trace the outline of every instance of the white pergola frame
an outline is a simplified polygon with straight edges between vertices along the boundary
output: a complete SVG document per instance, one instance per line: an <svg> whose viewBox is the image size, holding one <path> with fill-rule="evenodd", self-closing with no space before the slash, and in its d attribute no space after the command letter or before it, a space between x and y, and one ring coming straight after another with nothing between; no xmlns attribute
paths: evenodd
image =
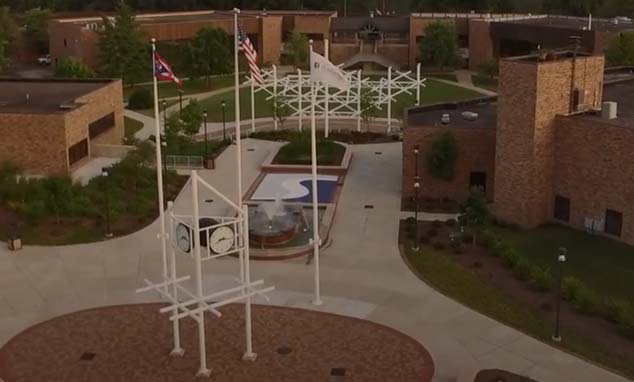
<svg viewBox="0 0 634 382"><path fill-rule="evenodd" d="M372 99L378 110L387 109L387 122L386 131L388 135L392 130L392 104L398 96L404 93L416 95L416 105L420 105L420 98L421 88L425 87L426 78L421 78L421 66L419 62L414 73L410 71L399 71L389 67L387 71L387 77L376 79L364 78L361 70L347 71L346 75L351 85L349 89L344 91L323 86L317 87L315 98L315 117L325 121L325 134L328 136L330 118L343 118L356 119L357 131L361 131L362 109L362 96L365 91ZM252 131L255 131L255 93L264 91L267 100L284 99L286 105L290 110L290 117L298 117L298 130L303 131L303 118L310 118L312 98L310 90L311 86L310 72L302 72L299 68L296 73L278 77L277 68L274 64L271 69L263 69L262 74L264 81L263 86L258 86L250 79L251 95ZM278 120L274 117L274 129L278 130Z"/></svg>
<svg viewBox="0 0 634 382"><path fill-rule="evenodd" d="M179 320L188 317L194 319L198 325L200 365L197 375L208 377L212 371L207 367L204 318L204 312L210 312L219 318L223 315L218 309L228 304L245 301L245 327L246 339L244 360L253 361L257 356L252 347L251 299L257 294L269 300L264 294L274 290L273 286L263 287L264 280L252 281L250 271L249 236L248 221L248 205L240 207L199 177L196 171L192 171L190 180L192 191L192 207L193 215L176 215L173 210L173 202L168 203L169 234L165 235L169 249L169 256L163 258L163 281L156 283L144 278L146 287L137 289L137 293L156 291L171 304L160 309L160 313L170 313L169 320L173 321L173 337L174 345L171 355L182 356L185 352L181 346ZM202 262L232 255L239 257L240 273L235 280L238 286L208 293L203 290ZM229 205L236 216L202 216L202 218L211 218L219 223L208 227L200 227L199 187L206 189ZM229 226L234 234L234 244L230 250L221 254L214 254L209 247L201 248L200 238L201 234L208 239L211 232L221 226ZM193 277L195 291L189 290L184 283L192 279L192 275L178 276L176 268L176 253L194 260L195 270ZM179 223L187 227L190 236L190 247L188 252L183 252L176 243L175 229Z"/></svg>

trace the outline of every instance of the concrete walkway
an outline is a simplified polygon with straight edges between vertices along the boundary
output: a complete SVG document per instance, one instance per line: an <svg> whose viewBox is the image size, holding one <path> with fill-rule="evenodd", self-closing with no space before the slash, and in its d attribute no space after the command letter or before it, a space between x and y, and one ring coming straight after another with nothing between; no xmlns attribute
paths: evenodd
<svg viewBox="0 0 634 382"><path fill-rule="evenodd" d="M313 268L302 259L280 262L252 262L253 278L262 278L278 288L272 295L272 304L316 309L363 318L392 327L420 341L432 354L436 367L435 382L452 382L469 375L479 368L502 368L526 375L542 382L625 382L624 378L549 346L480 314L440 294L417 278L402 261L398 248L398 222L402 215L400 209L401 143L353 146L354 158L342 192L331 235L333 244L323 252L321 264L323 306L317 308L310 304L313 287ZM156 295L136 295L133 290L141 285L144 278L158 279L162 271L159 243L156 237L158 227L156 223L132 235L94 244L59 247L28 247L15 254L0 247L0 344L33 324L61 314L97 306L158 300ZM234 145L219 158L217 171L200 171L206 180L231 196L235 194L233 158L236 154ZM243 156L245 165L244 184L246 188L257 174L257 169L263 158L275 147L276 143L245 139ZM205 262L203 271L206 287L232 284L239 267L235 259ZM179 274L194 272L189 257L181 256L178 265ZM180 212L187 212L187 198L191 191L187 185L176 204ZM210 203L208 212L219 212L223 206ZM200 195L200 199L208 199L211 195ZM373 209L363 208L368 204L374 205Z"/></svg>
<svg viewBox="0 0 634 382"><path fill-rule="evenodd" d="M457 72L456 75L459 82L456 82L439 78L433 78L434 81L442 82L451 85L458 86L478 92L482 93L483 95L490 96L497 96L497 93L483 88L478 87L472 84L473 83L469 84L465 79L461 82Z"/></svg>
<svg viewBox="0 0 634 382"><path fill-rule="evenodd" d="M458 83L462 85L473 86L474 86L472 79L472 75L471 71L467 70L456 70L455 73L457 80Z"/></svg>

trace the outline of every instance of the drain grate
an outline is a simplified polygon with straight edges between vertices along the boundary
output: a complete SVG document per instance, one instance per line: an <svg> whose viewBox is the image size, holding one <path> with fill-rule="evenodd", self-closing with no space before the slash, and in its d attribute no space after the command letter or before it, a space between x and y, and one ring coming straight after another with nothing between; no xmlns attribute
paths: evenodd
<svg viewBox="0 0 634 382"><path fill-rule="evenodd" d="M344 368L332 368L331 371L331 376L345 376L346 372L346 369Z"/></svg>
<svg viewBox="0 0 634 382"><path fill-rule="evenodd" d="M365 205L364 208L367 209L374 209L374 205L367 204L369 205Z"/></svg>
<svg viewBox="0 0 634 382"><path fill-rule="evenodd" d="M247 151L252 152L256 150L252 148L248 148L250 149L247 149Z"/></svg>
<svg viewBox="0 0 634 382"><path fill-rule="evenodd" d="M92 361L96 356L96 354L91 352L85 352L80 356L80 360L85 361Z"/></svg>
<svg viewBox="0 0 634 382"><path fill-rule="evenodd" d="M212 199L207 199L203 201L206 203L212 203L215 201Z"/></svg>
<svg viewBox="0 0 634 382"><path fill-rule="evenodd" d="M289 347L286 346L282 346L278 348L277 347L276 351L278 354L283 355L287 355L291 353L292 351L293 350Z"/></svg>
<svg viewBox="0 0 634 382"><path fill-rule="evenodd" d="M382 152L377 151L376 153L375 151L375 155L382 155Z"/></svg>

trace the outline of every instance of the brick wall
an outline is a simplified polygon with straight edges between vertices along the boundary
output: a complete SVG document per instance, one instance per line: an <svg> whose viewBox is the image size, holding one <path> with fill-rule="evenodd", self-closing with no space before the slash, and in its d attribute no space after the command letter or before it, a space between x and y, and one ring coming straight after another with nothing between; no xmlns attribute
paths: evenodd
<svg viewBox="0 0 634 382"><path fill-rule="evenodd" d="M355 44L333 43L331 41L330 46L330 53L329 51L331 61L336 64L340 64L343 63L351 57L359 53L359 45Z"/></svg>
<svg viewBox="0 0 634 382"><path fill-rule="evenodd" d="M330 25L331 15L295 15L294 18L294 29L299 32L305 34L319 34L323 35L323 38L327 38L330 33Z"/></svg>
<svg viewBox="0 0 634 382"><path fill-rule="evenodd" d="M486 192L489 199L493 199L494 183L495 143L496 133L494 128L454 127L450 128L458 143L458 156L455 168L455 178L451 181L437 180L429 175L426 165L426 154L434 141L445 128L416 126L404 129L403 146L403 164L402 191L403 197L409 197L414 195L415 158L414 147L418 144L420 152L419 172L421 187L419 193L420 197L428 197L432 198L447 197L454 200L461 201L465 200L469 193L470 187L470 172L485 172L487 176Z"/></svg>
<svg viewBox="0 0 634 382"><path fill-rule="evenodd" d="M500 60L500 70L496 164L495 211L499 218L527 228L538 226L548 220L551 214L553 178L555 131L554 120L557 115L568 113L570 108L572 71L572 59L567 59L545 62L532 62L524 60ZM599 56L578 57L575 70L575 86L585 97L584 108L598 104L601 98L601 94L604 58Z"/></svg>
<svg viewBox="0 0 634 382"><path fill-rule="evenodd" d="M390 60L396 63L401 67L407 67L408 65L409 48L408 45L402 44L379 44L377 47L377 53L382 55L386 57Z"/></svg>
<svg viewBox="0 0 634 382"><path fill-rule="evenodd" d="M623 213L623 229L621 239L630 244L634 244L634 151L630 148L634 147L634 129L630 127L616 126L607 121L603 121L596 118L574 117L557 117L555 152L556 151L554 195L559 195L570 199L570 225L583 230L585 218L604 219L606 208ZM549 218L553 219L552 210Z"/></svg>
<svg viewBox="0 0 634 382"><path fill-rule="evenodd" d="M486 21L473 19L475 20L469 20L469 68L472 70L477 70L480 65L495 58L495 50L493 38L491 34L490 23Z"/></svg>
<svg viewBox="0 0 634 382"><path fill-rule="evenodd" d="M282 45L282 24L283 18L280 16L270 16L261 19L261 29L260 34L261 38L259 39L260 49L259 47L260 62L263 63L280 64L280 56Z"/></svg>

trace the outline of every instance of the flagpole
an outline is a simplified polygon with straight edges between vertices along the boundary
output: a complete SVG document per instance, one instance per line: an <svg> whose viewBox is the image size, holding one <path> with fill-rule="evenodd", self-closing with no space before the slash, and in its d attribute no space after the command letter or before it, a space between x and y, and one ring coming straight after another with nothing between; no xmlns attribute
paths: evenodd
<svg viewBox="0 0 634 382"><path fill-rule="evenodd" d="M237 179L237 199L236 204L241 207L242 205L242 174L241 151L241 141L240 110L239 64L239 39L238 16L240 12L239 8L234 8L234 56L235 98L235 120L236 142Z"/></svg>
<svg viewBox="0 0 634 382"><path fill-rule="evenodd" d="M313 255L315 267L314 277L315 287L313 304L318 306L323 304L320 294L320 266L319 262L320 258L319 248L321 240L319 234L318 195L317 166L317 155L315 110L316 94L315 83L311 78L311 154L312 184L313 236ZM309 49L311 56L313 51L313 43L311 39L309 42ZM314 69L311 66L311 71Z"/></svg>
<svg viewBox="0 0 634 382"><path fill-rule="evenodd" d="M153 82L154 104L155 136L156 165L157 177L158 201L160 228L160 232L159 237L161 241L161 246L163 262L163 276L164 282L168 280L167 258L166 239L166 234L164 214L164 204L163 183L162 164L161 141L161 134L158 95L158 86L156 72L156 38L151 38L152 52L152 64ZM173 324L174 336L174 354L181 353L178 334L179 332L179 324L178 320L174 320ZM165 289L165 294L169 292L166 284Z"/></svg>
<svg viewBox="0 0 634 382"><path fill-rule="evenodd" d="M324 134L325 138L329 138L329 87L326 83L324 86L325 96L325 103L324 108L325 112L324 129ZM324 38L324 48L325 58L329 61L329 40Z"/></svg>
<svg viewBox="0 0 634 382"><path fill-rule="evenodd" d="M251 87L250 85L251 97L250 101L251 103L251 128L252 132L255 132L255 115L256 117L255 110L255 79L251 77Z"/></svg>

